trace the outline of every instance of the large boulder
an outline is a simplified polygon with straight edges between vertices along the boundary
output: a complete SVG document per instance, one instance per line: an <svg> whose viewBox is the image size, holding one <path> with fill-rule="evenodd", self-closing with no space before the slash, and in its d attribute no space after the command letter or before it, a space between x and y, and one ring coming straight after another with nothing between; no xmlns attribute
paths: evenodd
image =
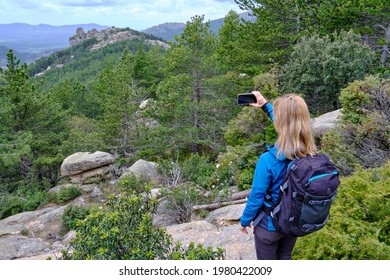
<svg viewBox="0 0 390 280"><path fill-rule="evenodd" d="M114 156L110 154L105 152L98 151L94 153L84 152L78 152L67 157L63 162L61 166L61 176L67 176L80 174L86 171L112 164L115 160Z"/></svg>
<svg viewBox="0 0 390 280"><path fill-rule="evenodd" d="M334 128L341 115L341 111L340 109L335 111L329 112L318 117L313 119L312 125L313 129L315 135L320 136L322 136L325 132L330 130Z"/></svg>
<svg viewBox="0 0 390 280"><path fill-rule="evenodd" d="M154 162L151 162L140 159L140 160L136 161L132 166L126 169L123 173L120 178L121 179L126 176L128 176L132 174L136 176L137 177L142 177L150 180L156 183L160 183L160 177L158 173L158 164Z"/></svg>

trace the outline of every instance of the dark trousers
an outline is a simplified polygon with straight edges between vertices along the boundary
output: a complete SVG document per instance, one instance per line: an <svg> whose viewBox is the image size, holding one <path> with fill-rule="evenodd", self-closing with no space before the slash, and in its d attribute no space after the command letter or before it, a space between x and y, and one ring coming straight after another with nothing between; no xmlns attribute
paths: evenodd
<svg viewBox="0 0 390 280"><path fill-rule="evenodd" d="M280 233L276 232L271 232L264 229L257 225L254 229L254 234L256 254L258 260L291 260L291 254L297 239L297 237L288 237Z"/></svg>

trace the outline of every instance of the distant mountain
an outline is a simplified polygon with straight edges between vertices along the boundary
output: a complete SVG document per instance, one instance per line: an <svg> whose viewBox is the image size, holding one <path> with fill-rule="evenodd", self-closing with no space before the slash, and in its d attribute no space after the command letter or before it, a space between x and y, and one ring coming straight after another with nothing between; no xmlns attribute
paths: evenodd
<svg viewBox="0 0 390 280"><path fill-rule="evenodd" d="M15 23L13 24L0 24L0 45L4 46L23 53L37 53L51 49L62 49L69 46L69 42L68 40L75 32L78 27L82 27L84 30L88 31L94 28L97 30L101 30L109 27L95 24L85 24L73 25L55 26L44 24L32 25L21 23Z"/></svg>
<svg viewBox="0 0 390 280"><path fill-rule="evenodd" d="M186 25L187 24L183 23L172 22L170 23L165 23L154 26L143 30L144 33L153 35L161 38L167 41L173 41L175 35L180 35L183 31Z"/></svg>
<svg viewBox="0 0 390 280"><path fill-rule="evenodd" d="M183 31L186 25L185 23L180 23L174 22L176 23L165 23L153 26L142 31L145 33L150 34L161 38L167 41L173 41L175 35L180 35ZM219 30L224 24L224 17L219 19L213 20L210 21L210 29L216 34L218 34ZM254 21L255 17L250 14L250 12L246 12L239 14L242 20L250 21Z"/></svg>
<svg viewBox="0 0 390 280"><path fill-rule="evenodd" d="M7 55L10 49L4 46L0 46L0 68L4 68L6 66L7 62ZM16 51L14 51L14 55L19 59L20 59L21 63L27 62L28 59L25 54L20 53Z"/></svg>

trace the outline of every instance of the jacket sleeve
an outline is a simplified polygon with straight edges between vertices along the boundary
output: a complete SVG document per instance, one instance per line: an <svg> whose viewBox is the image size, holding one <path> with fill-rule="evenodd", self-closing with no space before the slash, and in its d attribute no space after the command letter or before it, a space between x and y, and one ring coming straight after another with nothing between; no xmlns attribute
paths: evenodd
<svg viewBox="0 0 390 280"><path fill-rule="evenodd" d="M271 181L272 177L271 172L267 165L266 157L266 153L260 156L256 166L254 177L252 185L252 189L250 194L245 208L241 217L240 222L243 227L249 226L251 222L256 216L259 210L262 206L264 202L264 198L269 188Z"/></svg>
<svg viewBox="0 0 390 280"><path fill-rule="evenodd" d="M271 103L267 102L260 108L266 113L267 113L267 114L273 123L274 123L274 119L273 106Z"/></svg>

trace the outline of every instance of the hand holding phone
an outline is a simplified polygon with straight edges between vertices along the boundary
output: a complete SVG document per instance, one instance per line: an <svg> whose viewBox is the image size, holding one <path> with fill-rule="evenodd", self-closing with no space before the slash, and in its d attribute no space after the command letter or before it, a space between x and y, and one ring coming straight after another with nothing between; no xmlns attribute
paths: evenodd
<svg viewBox="0 0 390 280"><path fill-rule="evenodd" d="M260 108L265 104L267 103L267 101L263 95L258 91L252 91L252 93L250 93L238 94L237 99L237 104L240 105L249 105Z"/></svg>
<svg viewBox="0 0 390 280"><path fill-rule="evenodd" d="M256 96L252 93L245 93L241 94L238 94L237 97L237 104L240 105L249 105L257 102L257 100Z"/></svg>

